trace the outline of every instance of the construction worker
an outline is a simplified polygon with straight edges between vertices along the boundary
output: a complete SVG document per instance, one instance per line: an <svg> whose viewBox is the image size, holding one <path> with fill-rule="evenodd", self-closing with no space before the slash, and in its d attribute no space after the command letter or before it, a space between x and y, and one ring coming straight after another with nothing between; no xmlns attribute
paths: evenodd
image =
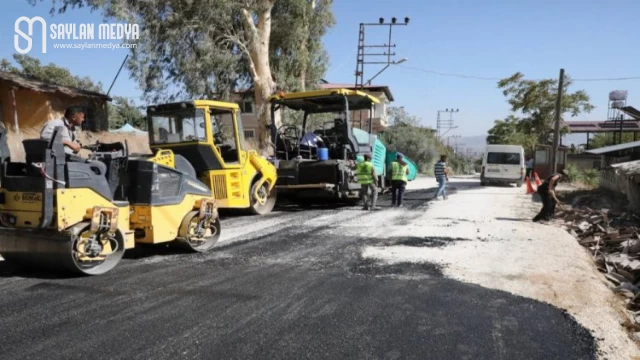
<svg viewBox="0 0 640 360"><path fill-rule="evenodd" d="M403 154L398 153L396 157L396 161L391 162L392 178L392 206L402 207L403 197L407 182L407 175L409 174L409 170L407 165L403 158Z"/></svg>
<svg viewBox="0 0 640 360"><path fill-rule="evenodd" d="M563 169L561 173L555 173L550 176L538 187L537 191L541 198L543 205L543 207L539 213L533 219L534 222L551 220L554 216L556 204L562 206L563 203L558 200L555 193L555 189L558 182L564 177L568 176L568 172Z"/></svg>
<svg viewBox="0 0 640 360"><path fill-rule="evenodd" d="M530 179L532 178L533 172L534 163L534 159L530 157L527 157L526 162L526 173L525 177L527 177Z"/></svg>
<svg viewBox="0 0 640 360"><path fill-rule="evenodd" d="M448 169L446 163L447 156L442 154L440 160L434 166L434 174L436 179L439 184L439 187L436 194L434 199L438 201L438 197L442 194L445 201L447 198L446 187L446 183L449 179L448 178Z"/></svg>
<svg viewBox="0 0 640 360"><path fill-rule="evenodd" d="M364 161L358 164L356 169L358 182L361 186L360 192L360 196L363 201L363 210L375 209L377 204L378 191L376 181L377 177L375 168L371 161L371 155L365 153L364 157ZM372 202L371 203L371 207L369 207L369 193L371 193Z"/></svg>

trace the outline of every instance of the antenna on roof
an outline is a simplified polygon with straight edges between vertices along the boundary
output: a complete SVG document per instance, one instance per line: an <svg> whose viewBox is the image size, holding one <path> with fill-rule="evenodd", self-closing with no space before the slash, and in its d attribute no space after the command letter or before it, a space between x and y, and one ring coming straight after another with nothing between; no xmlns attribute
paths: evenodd
<svg viewBox="0 0 640 360"><path fill-rule="evenodd" d="M112 88L115 83L115 82L119 75L125 63L128 58L129 54L127 54L120 67L108 90L106 95L108 96Z"/></svg>

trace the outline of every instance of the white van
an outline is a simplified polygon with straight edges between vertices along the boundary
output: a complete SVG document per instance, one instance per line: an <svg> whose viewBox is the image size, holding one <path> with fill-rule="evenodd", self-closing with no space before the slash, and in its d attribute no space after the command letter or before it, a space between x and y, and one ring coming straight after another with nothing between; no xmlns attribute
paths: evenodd
<svg viewBox="0 0 640 360"><path fill-rule="evenodd" d="M524 180L525 172L525 162L524 147L517 145L487 145L483 158L481 177L481 185L484 186L489 182L506 183L516 183L517 187L521 187Z"/></svg>

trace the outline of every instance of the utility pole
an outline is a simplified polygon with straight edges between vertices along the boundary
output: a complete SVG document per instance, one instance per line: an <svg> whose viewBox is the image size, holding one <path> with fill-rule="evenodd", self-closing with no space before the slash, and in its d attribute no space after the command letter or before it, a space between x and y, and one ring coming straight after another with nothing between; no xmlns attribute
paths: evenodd
<svg viewBox="0 0 640 360"><path fill-rule="evenodd" d="M393 26L407 26L409 22L409 17L404 17L404 23L400 23L396 17L392 17L390 22L385 22L385 19L381 17L378 23L360 23L359 27L358 44L357 61L355 75L355 89L364 91L365 86L370 85L374 78L375 78L387 69L391 65L396 65L407 61L407 57L396 61L392 58L397 54L391 48L395 49L396 45L391 43ZM388 26L388 43L380 44L365 44L365 28L371 26ZM365 82L364 73L365 64L382 65L386 65L372 77ZM357 111L357 121L354 115L352 118L352 126L372 133L372 126L371 122L367 128L363 129L363 111ZM372 62L366 60L374 58ZM383 57L376 59L373 57ZM374 49L368 51L366 49Z"/></svg>
<svg viewBox="0 0 640 360"><path fill-rule="evenodd" d="M442 136L446 134L450 130L457 128L453 125L454 121L452 115L455 112L459 112L459 109L447 108L448 109L442 110L437 110L437 130L438 138L442 140ZM440 113L449 113L449 120L441 119L441 118ZM445 133L441 132L446 129Z"/></svg>
<svg viewBox="0 0 640 360"><path fill-rule="evenodd" d="M558 159L557 158L558 154L559 136L560 123L561 119L562 106L562 95L564 83L564 69L560 69L560 70L557 99L556 103L555 114L554 132L553 141L552 155L550 165L551 166L550 173L552 174L556 172L557 170Z"/></svg>
<svg viewBox="0 0 640 360"><path fill-rule="evenodd" d="M397 46L391 43L392 30L393 26L406 26L410 22L408 17L404 17L404 23L399 23L395 17L392 18L390 23L385 23L385 19L381 17L378 23L360 23L358 41L357 64L355 73L356 77L355 85L356 89L362 90L365 85L371 84L371 81L391 65L399 64L407 60L405 57L397 62L391 58L397 54L391 50ZM371 26L388 26L389 30L388 35L388 43L382 44L369 45L365 44L365 28ZM364 78L364 64L375 64L386 65L386 66L365 83ZM383 49L382 53L366 53L366 48ZM367 57L374 57L376 56L386 58L385 60L369 61L366 60Z"/></svg>

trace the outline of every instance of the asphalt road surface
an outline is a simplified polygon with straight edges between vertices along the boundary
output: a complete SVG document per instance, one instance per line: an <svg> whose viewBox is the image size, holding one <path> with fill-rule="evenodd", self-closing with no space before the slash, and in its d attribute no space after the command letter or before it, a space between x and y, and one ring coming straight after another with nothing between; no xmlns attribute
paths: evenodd
<svg viewBox="0 0 640 360"><path fill-rule="evenodd" d="M0 261L0 359L333 359L353 358L404 359L596 359L595 337L564 311L545 303L445 277L439 264L426 262L403 262L390 264L363 257L362 249L398 245L420 248L443 247L466 239L423 236L418 230L425 215L436 217L430 210L433 189L408 191L404 209L389 208L389 196L381 197L381 210L365 212L356 207L331 206L307 209L284 207L264 217L243 216L223 219L223 237L214 252L206 254L182 254L160 247L133 251L111 273L96 277L62 277L56 274L19 268ZM450 198L467 196L464 191L453 192ZM457 185L464 186L479 186L474 182Z"/></svg>

